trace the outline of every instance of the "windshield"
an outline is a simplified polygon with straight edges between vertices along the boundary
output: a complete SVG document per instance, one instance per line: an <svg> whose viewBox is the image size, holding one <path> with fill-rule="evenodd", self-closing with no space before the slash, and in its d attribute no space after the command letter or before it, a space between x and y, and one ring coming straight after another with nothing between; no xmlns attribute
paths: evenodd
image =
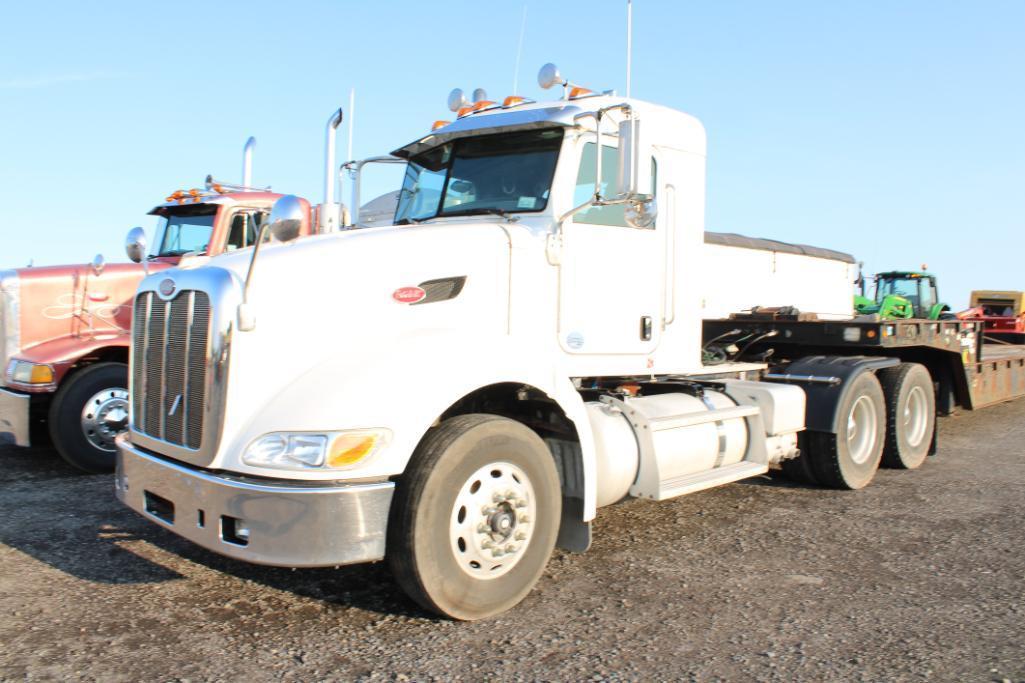
<svg viewBox="0 0 1025 683"><path fill-rule="evenodd" d="M160 217L157 232L163 235L157 256L179 256L193 252L203 254L207 252L211 238L217 209L216 205L207 207L195 207L186 215L174 214Z"/></svg>
<svg viewBox="0 0 1025 683"><path fill-rule="evenodd" d="M905 298L917 305L918 301L918 287L919 279L909 279L902 278L898 279L880 279L877 285L876 301L881 302L884 297L892 294L900 296Z"/></svg>
<svg viewBox="0 0 1025 683"><path fill-rule="evenodd" d="M561 129L542 130L490 135L460 139L411 158L408 162L395 214L395 224L404 224L441 216L542 211L546 208L563 133Z"/></svg>

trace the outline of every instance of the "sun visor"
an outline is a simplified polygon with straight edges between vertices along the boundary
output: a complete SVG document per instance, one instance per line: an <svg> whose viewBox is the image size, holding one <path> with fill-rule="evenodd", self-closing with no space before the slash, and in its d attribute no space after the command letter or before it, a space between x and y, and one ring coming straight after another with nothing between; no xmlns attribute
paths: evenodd
<svg viewBox="0 0 1025 683"><path fill-rule="evenodd" d="M408 159L453 139L515 131L559 127L571 127L575 125L574 117L585 110L574 104L548 107L491 113L472 114L458 120L422 138L392 152L394 156Z"/></svg>

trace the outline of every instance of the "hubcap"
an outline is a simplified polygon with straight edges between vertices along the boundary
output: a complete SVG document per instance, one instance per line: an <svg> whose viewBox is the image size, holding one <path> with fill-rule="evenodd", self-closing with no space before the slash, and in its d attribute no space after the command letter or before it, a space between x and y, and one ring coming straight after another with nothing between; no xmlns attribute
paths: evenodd
<svg viewBox="0 0 1025 683"><path fill-rule="evenodd" d="M928 423L927 407L928 403L924 390L919 386L915 386L910 390L903 412L903 424L905 437L909 445L913 448L918 447L925 439Z"/></svg>
<svg viewBox="0 0 1025 683"><path fill-rule="evenodd" d="M101 450L111 452L116 450L114 439L122 431L126 428L128 420L128 390L121 388L109 388L97 393L86 402L81 415L81 426L86 439L95 447Z"/></svg>
<svg viewBox="0 0 1025 683"><path fill-rule="evenodd" d="M450 544L457 563L463 571L475 578L482 579L498 578L508 572L519 562L531 540L536 512L535 494L529 479L519 467L505 462L498 462L479 468L461 486L451 513L450 530Z"/></svg>
<svg viewBox="0 0 1025 683"><path fill-rule="evenodd" d="M857 464L862 464L869 460L875 445L878 425L876 412L870 398L866 396L860 396L855 402L848 417L847 434L848 450L853 461Z"/></svg>

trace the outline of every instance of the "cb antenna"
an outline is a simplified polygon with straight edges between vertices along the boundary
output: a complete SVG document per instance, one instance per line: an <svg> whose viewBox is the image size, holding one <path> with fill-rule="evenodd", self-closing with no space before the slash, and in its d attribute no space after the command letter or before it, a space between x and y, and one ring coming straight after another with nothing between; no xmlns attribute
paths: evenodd
<svg viewBox="0 0 1025 683"><path fill-rule="evenodd" d="M632 0L627 0L627 31L626 64L626 96L628 99L631 95L632 39Z"/></svg>
<svg viewBox="0 0 1025 683"><path fill-rule="evenodd" d="M514 70L514 80L512 93L514 95L518 94L518 80L522 50L524 39L527 14L527 6L524 4L522 13L521 26Z"/></svg>

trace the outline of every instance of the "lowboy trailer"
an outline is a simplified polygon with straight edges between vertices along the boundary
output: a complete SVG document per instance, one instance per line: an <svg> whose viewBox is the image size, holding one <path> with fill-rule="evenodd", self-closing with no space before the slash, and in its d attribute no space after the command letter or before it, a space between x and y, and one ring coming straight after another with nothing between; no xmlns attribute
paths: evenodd
<svg viewBox="0 0 1025 683"><path fill-rule="evenodd" d="M705 130L694 117L662 106L573 86L549 63L538 74L541 87L563 86L563 98L543 103L516 97L467 103L458 90L449 99L457 115L392 153L408 163L392 223L297 240L309 220L295 196L278 199L253 251L219 256L198 267L169 270L144 279L134 301L128 431L118 437L117 496L145 518L206 548L243 561L293 568L388 560L399 584L426 609L465 621L497 614L518 604L538 580L555 545L580 553L589 548L596 510L630 497L661 501L779 469L831 487L855 489L868 485L881 461L908 469L920 466L933 446L938 386L931 367L967 367L970 372L948 374L958 401L984 400L991 372L979 357L978 328L822 321L802 328L771 320L732 321L711 338L703 314L740 259L763 257L719 248L720 272L704 270ZM792 277L779 279L772 294L806 310ZM728 306L757 305L762 283L755 277L749 294L732 289ZM842 299L850 296L843 257L835 282ZM888 347L913 335L917 345ZM822 252L797 256L838 260ZM781 343L802 334L802 344Z"/></svg>

